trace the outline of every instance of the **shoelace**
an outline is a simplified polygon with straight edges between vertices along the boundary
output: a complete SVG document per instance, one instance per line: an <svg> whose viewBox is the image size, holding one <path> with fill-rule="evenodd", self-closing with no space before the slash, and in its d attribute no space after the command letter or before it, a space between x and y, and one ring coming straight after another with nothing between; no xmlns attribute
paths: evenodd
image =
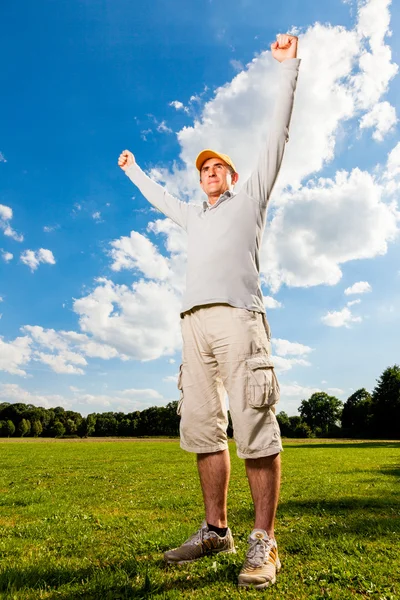
<svg viewBox="0 0 400 600"><path fill-rule="evenodd" d="M188 539L186 543L189 544L189 543L193 545L201 544L203 540L204 534L206 532L204 527L202 527L197 531Z"/></svg>
<svg viewBox="0 0 400 600"><path fill-rule="evenodd" d="M250 564L255 567L259 567L264 563L266 555L272 549L272 544L270 540L266 541L262 539L256 539L251 541L251 544L247 554L247 559Z"/></svg>

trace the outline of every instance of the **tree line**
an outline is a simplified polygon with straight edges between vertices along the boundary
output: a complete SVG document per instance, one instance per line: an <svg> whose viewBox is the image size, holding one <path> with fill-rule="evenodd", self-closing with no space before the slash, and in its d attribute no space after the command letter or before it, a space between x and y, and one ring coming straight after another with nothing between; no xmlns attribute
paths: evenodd
<svg viewBox="0 0 400 600"><path fill-rule="evenodd" d="M277 417L283 437L370 437L392 439L400 439L400 367L395 365L386 369L379 378L372 394L362 388L353 393L344 403L337 398L324 392L316 392L307 400L302 400L299 409L299 416L289 416L284 411L278 412ZM84 417L78 412L59 407L47 409L29 404L4 402L0 404L0 437L86 437L90 436L103 437L113 436L136 437L159 436L177 436L179 432L179 417L177 413L178 402L174 401L163 407L151 407L144 410L129 413L117 412L92 413ZM233 432L229 414L228 435L232 436Z"/></svg>

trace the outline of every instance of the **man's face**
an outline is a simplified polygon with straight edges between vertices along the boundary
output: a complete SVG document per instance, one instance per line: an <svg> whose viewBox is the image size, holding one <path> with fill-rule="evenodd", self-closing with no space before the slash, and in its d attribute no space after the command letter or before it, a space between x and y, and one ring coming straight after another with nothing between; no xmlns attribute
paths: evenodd
<svg viewBox="0 0 400 600"><path fill-rule="evenodd" d="M219 196L229 189L237 181L238 175L235 173L232 174L229 166L222 159L216 158L210 158L203 163L200 173L200 183L201 187L207 196Z"/></svg>

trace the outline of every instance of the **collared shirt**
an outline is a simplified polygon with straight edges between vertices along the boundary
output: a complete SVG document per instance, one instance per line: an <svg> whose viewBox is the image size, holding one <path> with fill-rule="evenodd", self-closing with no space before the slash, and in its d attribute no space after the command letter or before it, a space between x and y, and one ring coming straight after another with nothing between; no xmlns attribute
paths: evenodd
<svg viewBox="0 0 400 600"><path fill-rule="evenodd" d="M126 170L126 174L140 190L150 203L188 232L188 242L186 288L182 304L181 315L194 307L217 303L225 303L238 308L243 308L264 313L265 309L259 278L259 254L265 225L267 205L281 165L288 136L300 61L299 59L287 59L280 65L281 73L280 87L275 109L266 143L254 171L237 194L226 191L213 206L206 201L201 205L181 201L169 194L167 190L149 178L136 163Z"/></svg>
<svg viewBox="0 0 400 600"><path fill-rule="evenodd" d="M217 207L220 203L227 199L232 197L235 195L234 192L230 191L231 190L226 190L218 199L216 203L212 204L207 200L208 201L203 201L203 206L204 210L212 209Z"/></svg>

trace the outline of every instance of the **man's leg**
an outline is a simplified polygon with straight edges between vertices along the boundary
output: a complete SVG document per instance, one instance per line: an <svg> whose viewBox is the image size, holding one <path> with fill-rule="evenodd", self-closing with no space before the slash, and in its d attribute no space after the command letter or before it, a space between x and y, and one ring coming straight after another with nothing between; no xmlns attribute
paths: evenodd
<svg viewBox="0 0 400 600"><path fill-rule="evenodd" d="M198 470L202 489L207 523L219 528L227 528L227 496L230 473L230 459L228 449L215 453L197 454L197 460Z"/></svg>
<svg viewBox="0 0 400 600"><path fill-rule="evenodd" d="M230 471L230 459L228 449L212 453L197 454L197 461L206 514L206 519L202 524L200 529L179 547L164 553L164 559L169 563L179 564L196 560L207 554L212 554L220 552L229 553L236 552L231 531L227 526L227 495Z"/></svg>
<svg viewBox="0 0 400 600"><path fill-rule="evenodd" d="M245 464L255 510L255 523L254 528L265 530L270 537L274 539L274 522L279 498L280 480L280 453L269 456L255 459L246 459Z"/></svg>

